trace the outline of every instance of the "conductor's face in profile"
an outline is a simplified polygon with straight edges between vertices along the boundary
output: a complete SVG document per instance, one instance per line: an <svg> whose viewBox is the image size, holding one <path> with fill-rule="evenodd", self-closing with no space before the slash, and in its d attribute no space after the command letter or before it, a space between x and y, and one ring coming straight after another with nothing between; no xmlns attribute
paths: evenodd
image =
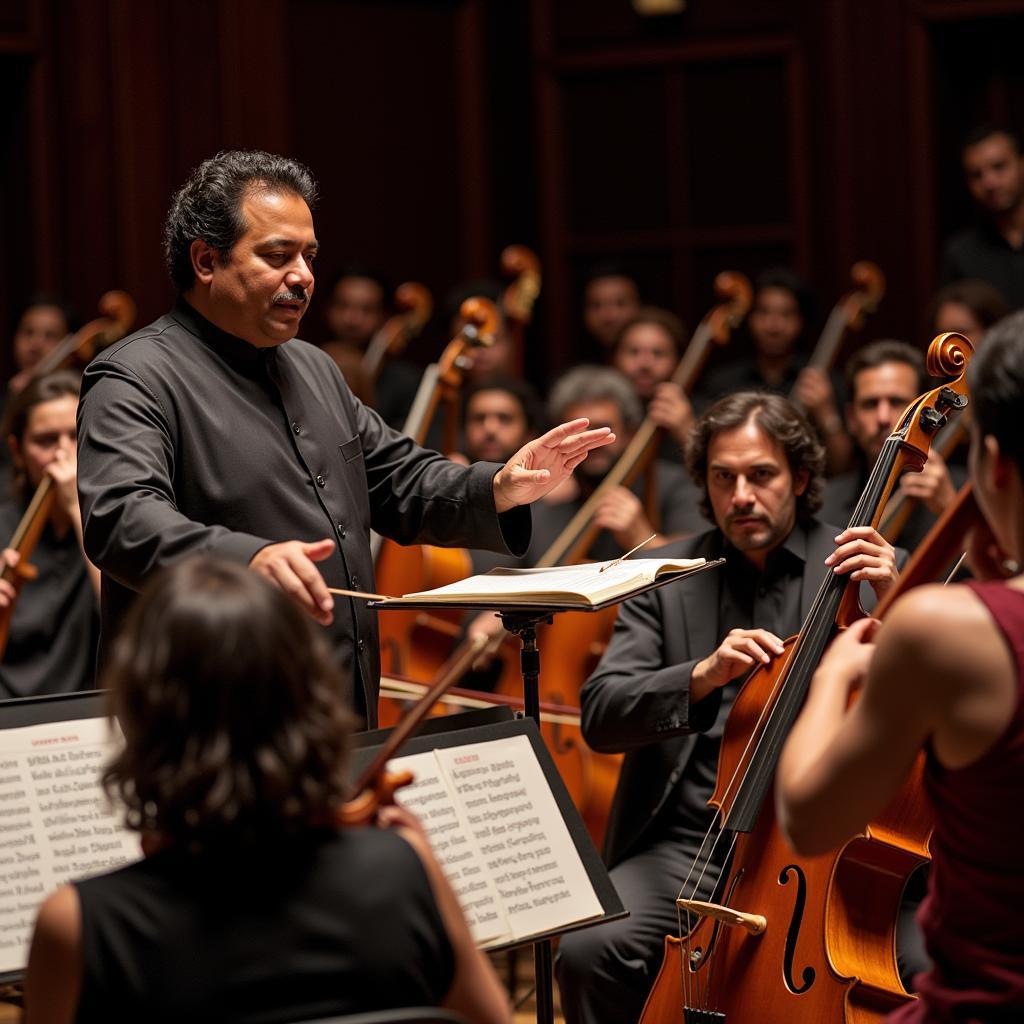
<svg viewBox="0 0 1024 1024"><path fill-rule="evenodd" d="M196 278L186 298L202 293L201 309L215 325L257 347L272 347L294 338L311 299L314 285L313 264L318 248L310 209L300 195L255 188L244 197L239 208L245 229L230 251L222 254L201 239L191 242L191 259Z"/></svg>

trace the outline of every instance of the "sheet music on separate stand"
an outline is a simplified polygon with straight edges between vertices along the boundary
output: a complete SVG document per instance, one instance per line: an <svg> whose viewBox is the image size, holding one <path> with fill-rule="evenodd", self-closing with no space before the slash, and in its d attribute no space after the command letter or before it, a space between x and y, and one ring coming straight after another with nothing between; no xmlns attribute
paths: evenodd
<svg viewBox="0 0 1024 1024"><path fill-rule="evenodd" d="M100 785L100 770L121 743L120 734L107 721L104 694L90 693L4 702L0 738L0 983L16 982L23 974L37 908L46 896L68 880L108 871L140 857L139 835L124 828L120 814L108 805Z"/></svg>
<svg viewBox="0 0 1024 1024"><path fill-rule="evenodd" d="M568 931L626 915L616 891L532 719L515 717L508 707L430 719L420 734L406 743L403 754L389 763L389 770L409 769L417 775L414 783L398 792L398 799L420 817L437 857L458 896L477 943L491 951L535 943ZM355 769L367 764L388 730L356 736Z"/></svg>

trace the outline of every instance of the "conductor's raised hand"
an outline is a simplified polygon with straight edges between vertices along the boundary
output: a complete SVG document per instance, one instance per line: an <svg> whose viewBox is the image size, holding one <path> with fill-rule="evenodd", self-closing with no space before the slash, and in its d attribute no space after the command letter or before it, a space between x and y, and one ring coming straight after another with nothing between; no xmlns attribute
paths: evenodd
<svg viewBox="0 0 1024 1024"><path fill-rule="evenodd" d="M277 586L296 601L306 612L323 625L329 625L333 619L333 599L322 576L314 563L322 561L330 556L334 550L334 542L330 538L314 542L288 541L268 545L257 552L250 562L251 568Z"/></svg>
<svg viewBox="0 0 1024 1024"><path fill-rule="evenodd" d="M607 426L588 431L589 419L579 418L560 425L522 447L493 478L493 490L496 509L500 513L519 505L528 504L542 497L569 477L574 469L585 459L590 451L614 441L616 437Z"/></svg>

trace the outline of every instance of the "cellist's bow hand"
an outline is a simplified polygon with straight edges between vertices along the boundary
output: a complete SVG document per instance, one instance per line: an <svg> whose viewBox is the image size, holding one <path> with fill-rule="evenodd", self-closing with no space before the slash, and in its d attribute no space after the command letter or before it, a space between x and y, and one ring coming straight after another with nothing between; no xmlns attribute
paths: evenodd
<svg viewBox="0 0 1024 1024"><path fill-rule="evenodd" d="M825 561L825 565L830 567L838 575L848 575L853 582L868 581L880 599L898 578L895 549L874 528L865 526L846 529L835 538L837 548Z"/></svg>
<svg viewBox="0 0 1024 1024"><path fill-rule="evenodd" d="M614 442L615 436L608 427L602 427L588 430L589 421L583 417L560 425L522 447L493 477L493 490L496 510L500 513L519 505L528 504L542 497L569 477L575 468L585 460L591 450Z"/></svg>
<svg viewBox="0 0 1024 1024"><path fill-rule="evenodd" d="M5 578L0 577L0 611L6 610L12 606L17 596L17 591L14 585ZM7 548L2 551L3 569L12 568L16 566L19 560L19 554L15 549Z"/></svg>

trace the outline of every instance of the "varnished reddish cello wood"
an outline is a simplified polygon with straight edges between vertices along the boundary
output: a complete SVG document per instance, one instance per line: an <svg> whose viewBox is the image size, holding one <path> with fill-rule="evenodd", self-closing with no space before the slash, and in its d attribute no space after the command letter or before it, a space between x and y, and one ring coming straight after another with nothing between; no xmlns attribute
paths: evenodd
<svg viewBox="0 0 1024 1024"><path fill-rule="evenodd" d="M776 1021L788 1024L873 1024L910 999L899 979L895 956L895 926L907 877L927 857L932 815L920 786L923 758L919 757L912 773L879 818L839 850L814 858L795 856L776 825L773 801L768 796L750 833L738 835L720 900L736 911L765 916L768 927L759 935L702 918L685 940L668 937L666 957L641 1017L642 1024L682 1022L684 1005L724 1013L726 1021ZM801 641L799 636L787 640L785 654L750 675L738 694L724 730L715 791L709 801L728 823L728 813L765 723L765 709L774 703ZM931 531L894 591L932 580L963 535L969 515L969 495L961 497ZM920 468L927 456L930 437L922 430L919 409L936 404L939 388L913 403L900 422L906 426L902 454L871 513L875 525L899 474L909 466ZM941 335L929 350L929 371L960 375L948 387L966 395L964 375L972 346L959 335ZM835 623L844 623L855 587L849 586ZM896 595L888 595L878 612L883 615Z"/></svg>

